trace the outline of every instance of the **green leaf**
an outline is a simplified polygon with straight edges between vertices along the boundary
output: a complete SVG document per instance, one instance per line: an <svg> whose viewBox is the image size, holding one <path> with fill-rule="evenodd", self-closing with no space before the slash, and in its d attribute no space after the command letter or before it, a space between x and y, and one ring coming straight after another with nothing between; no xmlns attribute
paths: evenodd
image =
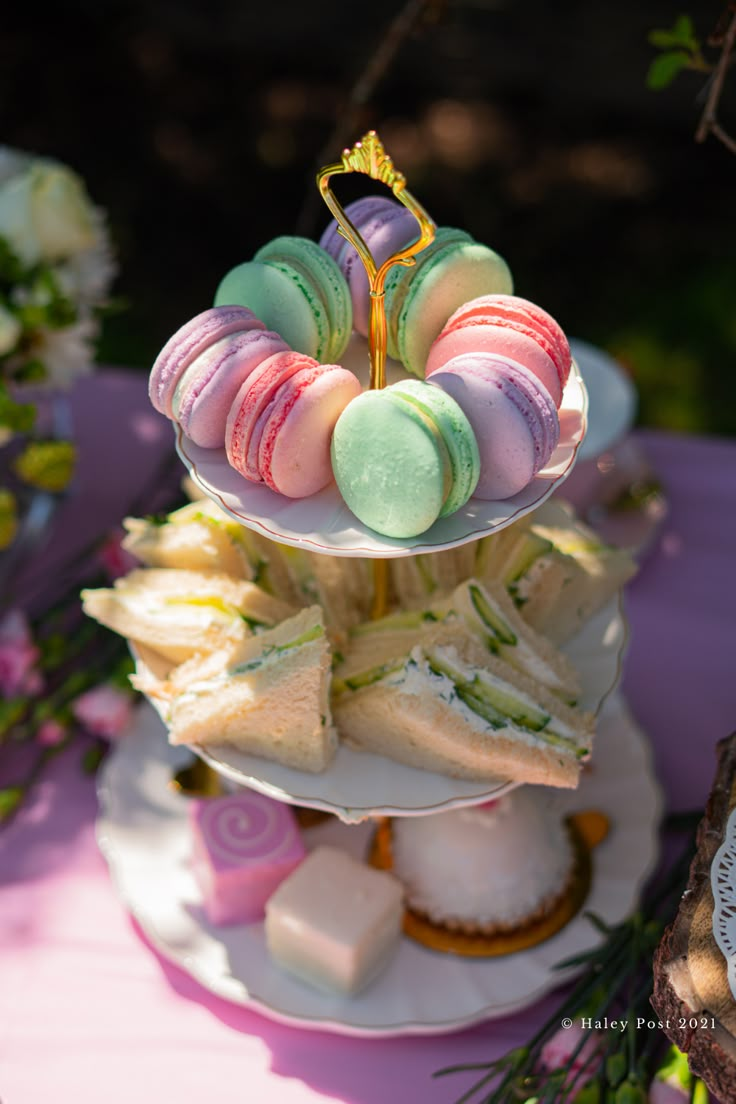
<svg viewBox="0 0 736 1104"><path fill-rule="evenodd" d="M5 735L24 717L28 704L28 697L15 697L0 700L0 737Z"/></svg>
<svg viewBox="0 0 736 1104"><path fill-rule="evenodd" d="M16 433L27 433L31 431L35 422L36 412L34 405L29 403L19 403L11 397L4 385L0 382L0 427L9 429Z"/></svg>
<svg viewBox="0 0 736 1104"><path fill-rule="evenodd" d="M601 1086L597 1078L589 1082L577 1093L573 1099L573 1104L600 1104L601 1098Z"/></svg>
<svg viewBox="0 0 736 1104"><path fill-rule="evenodd" d="M653 90L661 90L668 86L682 69L687 68L690 61L689 55L682 51L669 51L662 54L653 60L649 68L646 79L647 87Z"/></svg>
<svg viewBox="0 0 736 1104"><path fill-rule="evenodd" d="M98 743L87 749L84 754L82 760L82 764L84 771L88 774L93 774L97 771L105 756L107 749L104 745Z"/></svg>
<svg viewBox="0 0 736 1104"><path fill-rule="evenodd" d="M692 1099L693 1104L709 1104L710 1099L707 1087L701 1080L697 1079L694 1084Z"/></svg>
<svg viewBox="0 0 736 1104"><path fill-rule="evenodd" d="M0 790L0 824L9 819L16 811L20 805L24 795L24 791L22 787L18 786L11 786Z"/></svg>
<svg viewBox="0 0 736 1104"><path fill-rule="evenodd" d="M606 1060L605 1069L606 1077L608 1082L611 1087L616 1087L621 1083L626 1075L628 1065L625 1055L619 1052L610 1055Z"/></svg>
<svg viewBox="0 0 736 1104"><path fill-rule="evenodd" d="M76 454L74 446L70 441L40 441L30 443L16 459L13 465L15 472L22 481L39 489L51 492L60 492L69 484L74 473Z"/></svg>
<svg viewBox="0 0 736 1104"><path fill-rule="evenodd" d="M29 358L13 371L13 378L20 383L32 383L45 381L48 375L47 371L42 361L37 358Z"/></svg>
<svg viewBox="0 0 736 1104"><path fill-rule="evenodd" d="M616 1091L614 1098L615 1104L647 1104L647 1094L640 1085L627 1081L620 1085Z"/></svg>
<svg viewBox="0 0 736 1104"><path fill-rule="evenodd" d="M10 286L16 286L23 283L27 275L27 271L19 258L11 248L6 239L0 236L0 281Z"/></svg>
<svg viewBox="0 0 736 1104"><path fill-rule="evenodd" d="M18 526L17 505L14 495L8 489L0 489L0 550L8 548L15 538Z"/></svg>
<svg viewBox="0 0 736 1104"><path fill-rule="evenodd" d="M653 29L648 36L648 42L658 48L667 50L679 47L694 52L700 49L700 43L695 35L692 20L688 14L680 14L671 29Z"/></svg>

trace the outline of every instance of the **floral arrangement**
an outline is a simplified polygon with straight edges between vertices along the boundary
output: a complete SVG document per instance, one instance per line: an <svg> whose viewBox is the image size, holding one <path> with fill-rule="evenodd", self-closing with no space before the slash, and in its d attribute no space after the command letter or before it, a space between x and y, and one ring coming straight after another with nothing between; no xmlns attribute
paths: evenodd
<svg viewBox="0 0 736 1104"><path fill-rule="evenodd" d="M67 485L73 473L74 453L72 441L32 439L37 419L37 388L55 391L67 389L78 376L92 371L101 313L109 304L108 294L116 269L103 211L93 204L81 179L64 164L0 146L0 446L20 437L22 446L16 449L0 490L0 549L8 546L15 537L18 521L17 485L57 492Z"/></svg>
<svg viewBox="0 0 736 1104"><path fill-rule="evenodd" d="M0 617L0 751L9 763L9 773L13 781L0 786L0 829L12 819L52 758L73 743L80 747L83 768L91 773L97 768L111 741L123 735L131 719L136 696L128 680L134 666L124 640L83 616L76 581L55 604L33 619L21 608L13 607ZM131 569L134 560L120 547L120 535L114 532L92 551L91 585L105 585Z"/></svg>

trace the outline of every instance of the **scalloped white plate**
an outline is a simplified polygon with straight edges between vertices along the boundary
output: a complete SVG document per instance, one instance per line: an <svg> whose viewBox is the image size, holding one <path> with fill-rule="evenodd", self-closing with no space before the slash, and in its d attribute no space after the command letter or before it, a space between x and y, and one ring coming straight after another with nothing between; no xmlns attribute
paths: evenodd
<svg viewBox="0 0 736 1104"><path fill-rule="evenodd" d="M372 557L396 557L441 550L466 543L504 527L539 506L560 486L572 469L586 432L588 403L587 392L577 367L574 363L560 410L560 441L547 466L517 495L504 501L492 502L473 498L459 511L438 521L424 533L415 538L399 540L381 536L360 523L345 504L335 484L305 499L294 500L275 493L263 485L250 483L228 464L224 449L201 449L176 428L176 446L180 457L197 487L240 523L270 539L320 552L349 556ZM362 378L367 356L366 342L356 336L342 361ZM386 370L389 382L406 374L393 361Z"/></svg>
<svg viewBox="0 0 736 1104"><path fill-rule="evenodd" d="M193 746L192 750L224 777L284 802L303 805L333 813L347 823L357 823L372 815L425 815L487 800L514 788L518 784L504 779L480 782L462 780L407 766L377 755L362 752L341 744L330 766L320 774L311 774L241 752L230 746ZM583 709L598 712L619 681L627 637L627 626L620 594L587 622L582 630L563 649L578 670L582 685L580 704Z"/></svg>
<svg viewBox="0 0 736 1104"><path fill-rule="evenodd" d="M388 969L364 992L350 998L325 995L297 981L271 963L261 923L217 929L207 924L189 864L189 834L185 798L167 787L172 772L186 761L187 750L168 746L161 723L150 706L141 707L135 728L109 753L100 778L97 835L120 899L134 916L155 948L214 994L288 1024L366 1037L444 1033L519 1011L573 976L573 971L555 971L555 964L596 945L602 937L581 913L552 939L530 950L491 960L465 959L433 952L403 937ZM594 808L608 815L612 825L610 836L595 850L592 889L584 906L612 925L624 919L636 904L641 887L656 863L661 799L646 738L636 726L619 694L610 699L602 717L596 755L578 790L556 793L561 813ZM370 826L349 827L334 819L304 834L309 846L330 841L362 857L370 835Z"/></svg>
<svg viewBox="0 0 736 1104"><path fill-rule="evenodd" d="M588 419L586 435L580 446L578 458L581 462L597 458L621 439L634 423L637 407L637 393L633 382L618 362L609 353L581 339L570 338L570 347L588 392Z"/></svg>

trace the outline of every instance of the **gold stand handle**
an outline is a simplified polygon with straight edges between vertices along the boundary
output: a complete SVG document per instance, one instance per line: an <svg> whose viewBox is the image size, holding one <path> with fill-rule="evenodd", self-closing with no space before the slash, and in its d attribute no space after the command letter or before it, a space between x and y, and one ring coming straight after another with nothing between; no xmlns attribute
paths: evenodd
<svg viewBox="0 0 736 1104"><path fill-rule="evenodd" d="M322 197L338 223L338 231L356 250L367 273L371 296L369 320L370 389L379 389L385 386L385 366L387 339L384 296L386 275L393 265L412 266L416 255L433 241L436 229L435 223L407 189L405 176L396 170L380 139L375 131L370 131L350 149L345 149L339 162L324 167L317 175L317 183ZM391 256L378 268L362 236L346 215L330 186L330 181L333 176L355 172L362 173L390 188L395 198L415 216L419 225L419 237L402 250Z"/></svg>

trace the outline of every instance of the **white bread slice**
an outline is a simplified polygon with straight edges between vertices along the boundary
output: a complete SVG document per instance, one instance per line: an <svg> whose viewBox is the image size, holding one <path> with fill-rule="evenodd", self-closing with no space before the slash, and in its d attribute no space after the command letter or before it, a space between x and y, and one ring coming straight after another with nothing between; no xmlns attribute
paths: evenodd
<svg viewBox="0 0 736 1104"><path fill-rule="evenodd" d="M147 518L125 518L123 524L127 533L122 546L144 564L155 567L197 570L218 571L240 579L253 580L255 572L243 538L244 529L210 500L204 499L187 505L167 515L163 524Z"/></svg>
<svg viewBox="0 0 736 1104"><path fill-rule="evenodd" d="M459 585L446 600L432 607L432 612L439 615L455 612L490 651L532 677L567 701L575 701L578 697L581 689L579 676L569 659L548 639L525 622L505 588L498 582L482 582L472 578Z"/></svg>
<svg viewBox="0 0 736 1104"><path fill-rule="evenodd" d="M475 561L475 549L471 543L441 552L395 558L390 561L390 572L393 594L398 605L403 609L417 609L426 608L434 601L448 594L462 581L472 575Z"/></svg>
<svg viewBox="0 0 736 1104"><path fill-rule="evenodd" d="M337 748L337 736L332 723L329 698L331 657L320 608L313 605L273 628L241 643L236 649L198 656L174 669L168 679L155 686L148 680L144 689L152 696L167 703L165 718L169 728L169 739L172 744L216 745L229 744L240 750L305 771L320 772L328 766Z"/></svg>
<svg viewBox="0 0 736 1104"><path fill-rule="evenodd" d="M180 663L197 653L205 653L236 644L261 626L269 627L289 616L294 610L252 583L215 572L199 572L162 568L146 568L136 570L117 580L113 587L82 591L83 608L86 614L118 633L137 643L143 644L175 663Z"/></svg>
<svg viewBox="0 0 736 1104"><path fill-rule="evenodd" d="M546 559L557 565L557 576L564 570L567 576L563 591L555 582L552 568L541 571L533 566L527 576L519 580L516 589L517 598L522 601L521 612L528 623L557 643L563 643L569 639L631 579L637 570L636 562L628 551L604 544L595 532L576 518L569 508L565 510L560 503L559 522L553 525L535 524L532 528L535 533L552 543L553 550Z"/></svg>
<svg viewBox="0 0 736 1104"><path fill-rule="evenodd" d="M340 736L349 744L422 769L434 770L454 777L478 780L502 779L574 788L578 783L582 762L590 753L595 723L593 716L569 707L533 679L494 656L460 623L450 619L427 628L422 640L407 657L373 656L380 661L362 675L348 670L349 659L337 669L334 684L333 711Z"/></svg>

